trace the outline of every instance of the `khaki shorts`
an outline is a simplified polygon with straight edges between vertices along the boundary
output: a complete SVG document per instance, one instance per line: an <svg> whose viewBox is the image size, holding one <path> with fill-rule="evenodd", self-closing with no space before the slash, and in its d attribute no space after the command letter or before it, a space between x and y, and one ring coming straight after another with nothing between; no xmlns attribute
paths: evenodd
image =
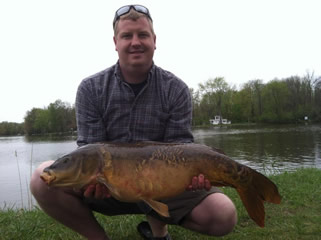
<svg viewBox="0 0 321 240"><path fill-rule="evenodd" d="M222 193L222 191L216 187L212 187L209 191L204 190L194 191L186 191L176 197L159 201L168 205L170 217L168 218L161 216L146 204L142 202L136 203L131 203L121 202L111 197L106 199L100 200L84 198L84 203L92 210L109 216L129 214L144 214L149 215L162 221L168 224L172 224L179 225L183 222L185 217L191 212L193 208L197 206L201 201L209 195L215 193Z"/></svg>

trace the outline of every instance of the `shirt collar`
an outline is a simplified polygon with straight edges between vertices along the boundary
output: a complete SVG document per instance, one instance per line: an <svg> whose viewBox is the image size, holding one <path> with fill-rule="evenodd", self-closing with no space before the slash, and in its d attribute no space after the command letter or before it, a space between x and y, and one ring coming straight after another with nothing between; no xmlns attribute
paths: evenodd
<svg viewBox="0 0 321 240"><path fill-rule="evenodd" d="M115 65L115 69L114 74L117 80L123 82L125 82L121 73L120 65L119 64L119 59ZM149 71L147 82L149 82L153 77L156 66L153 60L152 65L152 66L150 70Z"/></svg>

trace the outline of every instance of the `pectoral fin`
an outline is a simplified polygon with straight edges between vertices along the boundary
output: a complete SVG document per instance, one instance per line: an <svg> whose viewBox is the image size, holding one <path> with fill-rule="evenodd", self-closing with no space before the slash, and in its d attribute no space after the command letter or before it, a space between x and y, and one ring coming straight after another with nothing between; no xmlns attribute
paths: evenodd
<svg viewBox="0 0 321 240"><path fill-rule="evenodd" d="M107 186L108 188L108 184L103 174L97 174L96 176L96 180L101 183Z"/></svg>
<svg viewBox="0 0 321 240"><path fill-rule="evenodd" d="M104 184L108 189L110 192L114 197L119 196L119 191L112 186L112 185L107 182L104 176L105 175L99 174L97 174L96 178L97 182Z"/></svg>
<svg viewBox="0 0 321 240"><path fill-rule="evenodd" d="M169 217L168 206L166 204L150 199L144 199L142 200L146 203L154 210L162 216L167 217Z"/></svg>

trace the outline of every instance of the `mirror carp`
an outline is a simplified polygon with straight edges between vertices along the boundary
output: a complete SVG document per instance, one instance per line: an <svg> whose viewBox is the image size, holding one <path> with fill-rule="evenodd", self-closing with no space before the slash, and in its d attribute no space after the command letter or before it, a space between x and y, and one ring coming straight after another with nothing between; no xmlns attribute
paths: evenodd
<svg viewBox="0 0 321 240"><path fill-rule="evenodd" d="M265 212L264 207L264 201L277 204L281 203L281 197L275 184L265 176L251 168L232 160L221 151L204 145L191 143L169 143L147 142L140 142L136 143L98 143L85 145L58 159L50 166L44 169L41 178L48 186L59 187L73 187L79 189L91 183L99 182L105 184L114 198L126 202L135 202L144 201L162 216L169 217L167 205L157 200L173 197L183 192L191 182L193 176L197 176L201 173L215 186L221 187L226 186L235 188L239 195L249 215L260 227L264 227Z"/></svg>

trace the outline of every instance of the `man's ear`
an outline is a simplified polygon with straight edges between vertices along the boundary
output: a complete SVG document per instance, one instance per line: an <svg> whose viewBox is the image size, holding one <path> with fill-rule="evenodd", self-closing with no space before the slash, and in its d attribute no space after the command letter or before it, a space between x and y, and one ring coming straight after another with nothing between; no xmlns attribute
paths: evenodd
<svg viewBox="0 0 321 240"><path fill-rule="evenodd" d="M114 35L113 40L115 45L115 49L117 52L117 40L115 36Z"/></svg>
<svg viewBox="0 0 321 240"><path fill-rule="evenodd" d="M156 49L156 35L154 35L154 45L155 45L154 49Z"/></svg>

